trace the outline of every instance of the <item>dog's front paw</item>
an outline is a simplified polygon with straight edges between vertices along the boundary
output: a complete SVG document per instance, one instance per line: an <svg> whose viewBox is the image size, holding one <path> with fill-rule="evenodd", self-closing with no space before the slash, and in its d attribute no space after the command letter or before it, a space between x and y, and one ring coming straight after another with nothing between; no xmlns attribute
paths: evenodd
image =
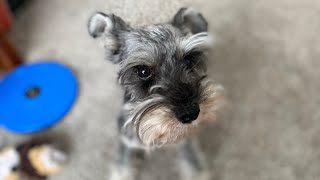
<svg viewBox="0 0 320 180"><path fill-rule="evenodd" d="M188 173L184 172L181 173L181 180L211 180L211 175L210 171L205 170L205 171L189 172Z"/></svg>
<svg viewBox="0 0 320 180"><path fill-rule="evenodd" d="M135 176L137 175L135 174L133 169L126 166L112 166L110 169L110 175L109 180L136 180Z"/></svg>
<svg viewBox="0 0 320 180"><path fill-rule="evenodd" d="M202 180L211 180L211 175L210 171L206 171L208 170L200 172L198 174L197 173L193 179Z"/></svg>
<svg viewBox="0 0 320 180"><path fill-rule="evenodd" d="M185 161L185 159L180 159L180 163L179 164L180 168L180 172L181 180L211 180L212 178L212 173L208 168L207 166L201 165L197 163L190 163L189 161ZM203 162L202 162L203 164L205 163Z"/></svg>

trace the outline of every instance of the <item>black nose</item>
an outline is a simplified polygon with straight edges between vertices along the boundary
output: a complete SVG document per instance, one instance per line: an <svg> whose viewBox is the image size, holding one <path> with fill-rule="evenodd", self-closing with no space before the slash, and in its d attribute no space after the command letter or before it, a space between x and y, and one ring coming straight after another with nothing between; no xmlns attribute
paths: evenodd
<svg viewBox="0 0 320 180"><path fill-rule="evenodd" d="M199 114L200 110L199 105L197 104L193 104L191 105L185 106L177 109L175 112L176 117L180 122L185 123L190 123L195 120L196 120Z"/></svg>

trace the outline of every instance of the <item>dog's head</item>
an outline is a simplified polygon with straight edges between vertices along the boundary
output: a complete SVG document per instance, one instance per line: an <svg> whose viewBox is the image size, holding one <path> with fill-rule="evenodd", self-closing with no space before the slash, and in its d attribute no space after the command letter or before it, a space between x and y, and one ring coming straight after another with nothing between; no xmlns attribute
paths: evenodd
<svg viewBox="0 0 320 180"><path fill-rule="evenodd" d="M198 126L204 122L215 119L215 111L217 107L217 101L221 95L218 86L213 85L206 77L206 52L209 48L211 44L211 40L208 35L207 30L207 23L201 14L189 8L181 8L170 22L162 24L150 25L139 28L133 28L126 23L119 17L112 14L96 13L90 19L88 25L88 29L91 36L95 38L99 37L104 41L107 57L114 63L120 63L119 80L120 84L124 87L125 93L125 103L124 108L129 117L123 128L134 128L134 132L136 133L143 144L150 146L176 142L196 130Z"/></svg>

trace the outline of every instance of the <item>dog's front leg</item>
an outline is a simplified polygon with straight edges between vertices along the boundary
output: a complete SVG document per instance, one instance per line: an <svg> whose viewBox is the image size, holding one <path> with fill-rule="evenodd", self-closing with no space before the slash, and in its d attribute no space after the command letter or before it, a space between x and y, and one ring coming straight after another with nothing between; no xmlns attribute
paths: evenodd
<svg viewBox="0 0 320 180"><path fill-rule="evenodd" d="M203 154L200 149L198 143L196 139L186 139L178 148L178 164L180 168L181 178L183 180L210 180L211 178L211 174L209 170Z"/></svg>
<svg viewBox="0 0 320 180"><path fill-rule="evenodd" d="M120 116L118 120L119 132L121 138L120 139L118 149L118 153L116 158L116 162L112 163L110 174L110 180L137 180L142 179L138 176L140 176L141 169L146 155L145 150L139 146L139 141L135 138L135 134L132 131L133 128L124 129L125 123L128 118L125 111L123 111Z"/></svg>
<svg viewBox="0 0 320 180"><path fill-rule="evenodd" d="M111 174L110 179L111 180L139 180L140 178L140 170L143 164L143 163L145 156L145 151L141 149L133 148L129 147L125 144L122 142L120 142L119 147L119 156L117 160L113 166L112 166L110 174Z"/></svg>

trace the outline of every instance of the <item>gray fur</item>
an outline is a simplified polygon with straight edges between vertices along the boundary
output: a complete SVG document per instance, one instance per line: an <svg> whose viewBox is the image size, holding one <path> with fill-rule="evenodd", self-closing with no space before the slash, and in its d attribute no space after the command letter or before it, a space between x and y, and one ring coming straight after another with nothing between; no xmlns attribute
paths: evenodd
<svg viewBox="0 0 320 180"><path fill-rule="evenodd" d="M100 38L105 44L105 48L107 56L113 63L118 63L120 67L118 79L120 84L125 90L124 106L119 119L119 129L122 139L120 146L120 151L121 155L118 163L122 166L127 167L126 171L131 168L130 159L137 157L135 151L140 153L140 149L151 148L144 145L137 133L140 121L143 116L151 110L160 107L165 107L170 110L172 114L180 109L186 108L189 104L200 103L205 100L207 96L203 82L206 76L206 51L210 45L210 40L207 32L207 23L201 14L191 9L182 8L169 23L150 25L138 28L132 28L119 17L112 14L96 13L90 19L88 25L88 29L91 36L95 38ZM152 74L146 81L137 75L137 69L142 66L150 68ZM188 156L187 161L192 164L195 170L200 170L198 156ZM187 145L183 147L187 153L194 151Z"/></svg>
<svg viewBox="0 0 320 180"><path fill-rule="evenodd" d="M205 160L203 154L199 148L199 145L196 139L187 139L178 147L179 149L178 158L177 160L181 170L181 175L183 180L196 180L194 179L201 180L209 180L210 178L210 173L208 169L207 170L207 165Z"/></svg>

